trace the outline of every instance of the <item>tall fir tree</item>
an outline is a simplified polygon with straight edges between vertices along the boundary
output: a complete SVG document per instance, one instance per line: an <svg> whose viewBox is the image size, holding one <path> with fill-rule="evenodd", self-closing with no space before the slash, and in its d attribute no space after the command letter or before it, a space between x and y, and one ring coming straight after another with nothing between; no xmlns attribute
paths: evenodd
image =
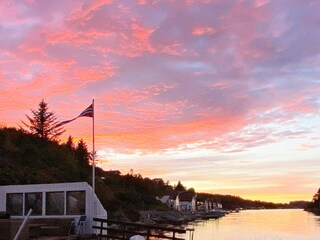
<svg viewBox="0 0 320 240"><path fill-rule="evenodd" d="M78 164L80 175L81 180L88 180L89 174L89 170L90 154L86 144L81 138L75 150L75 154L78 161Z"/></svg>
<svg viewBox="0 0 320 240"><path fill-rule="evenodd" d="M54 112L49 111L48 105L43 99L39 104L37 110L31 110L32 115L30 116L26 114L27 120L28 118L29 123L27 123L23 121L22 122L27 129L26 130L31 132L31 133L40 137L44 139L51 140L57 140L60 135L66 131L61 127L55 127L59 122L57 117Z"/></svg>
<svg viewBox="0 0 320 240"><path fill-rule="evenodd" d="M312 201L314 204L314 206L319 208L320 206L320 187L317 192L313 197Z"/></svg>
<svg viewBox="0 0 320 240"><path fill-rule="evenodd" d="M66 143L65 144L65 145L69 150L74 151L75 151L75 146L73 140L73 138L70 134L69 136Z"/></svg>
<svg viewBox="0 0 320 240"><path fill-rule="evenodd" d="M186 191L186 187L182 184L180 180L179 180L177 184L174 189L176 191L181 192Z"/></svg>

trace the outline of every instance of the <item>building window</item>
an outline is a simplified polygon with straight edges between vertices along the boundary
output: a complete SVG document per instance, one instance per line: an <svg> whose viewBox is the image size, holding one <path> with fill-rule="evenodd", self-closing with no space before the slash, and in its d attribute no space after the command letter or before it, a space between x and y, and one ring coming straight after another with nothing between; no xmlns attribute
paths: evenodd
<svg viewBox="0 0 320 240"><path fill-rule="evenodd" d="M64 215L64 192L47 192L46 195L46 215Z"/></svg>
<svg viewBox="0 0 320 240"><path fill-rule="evenodd" d="M68 192L67 193L67 215L84 215L85 213L86 200L85 191L70 191Z"/></svg>
<svg viewBox="0 0 320 240"><path fill-rule="evenodd" d="M6 196L6 211L10 213L10 215L15 216L22 216L23 214L23 194L21 193L8 193Z"/></svg>
<svg viewBox="0 0 320 240"><path fill-rule="evenodd" d="M33 215L42 215L42 192L38 192L36 193L26 193L25 196L25 213L26 215L31 207L33 209L32 214Z"/></svg>

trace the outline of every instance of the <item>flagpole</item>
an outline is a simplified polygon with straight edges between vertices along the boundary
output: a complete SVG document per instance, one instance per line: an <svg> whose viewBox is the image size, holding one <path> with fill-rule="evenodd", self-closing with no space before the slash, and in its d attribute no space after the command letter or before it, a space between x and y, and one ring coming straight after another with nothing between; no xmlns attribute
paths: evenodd
<svg viewBox="0 0 320 240"><path fill-rule="evenodd" d="M93 125L92 129L93 135L92 140L93 138L93 148L92 146L93 150L92 159L93 160L92 167L92 186L94 193L95 191L95 140L94 121L95 116L94 105L94 98L92 101L93 115L92 122L93 120Z"/></svg>

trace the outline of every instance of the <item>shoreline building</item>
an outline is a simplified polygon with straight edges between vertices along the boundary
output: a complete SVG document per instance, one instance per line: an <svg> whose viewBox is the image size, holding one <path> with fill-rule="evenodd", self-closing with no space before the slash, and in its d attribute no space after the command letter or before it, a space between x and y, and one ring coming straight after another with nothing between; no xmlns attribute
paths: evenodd
<svg viewBox="0 0 320 240"><path fill-rule="evenodd" d="M185 192L181 192L177 195L174 208L180 211L186 211L195 212L196 210L197 194L192 192L187 192L187 191Z"/></svg>
<svg viewBox="0 0 320 240"><path fill-rule="evenodd" d="M81 230L85 234L90 234L94 233L93 224L93 217L107 218L107 212L104 208L89 184L85 182L73 182L69 183L38 184L20 185L12 185L0 186L0 212L8 212L11 219L24 219L31 207L33 210L30 219L71 218L76 222L83 216L85 216L86 221Z"/></svg>

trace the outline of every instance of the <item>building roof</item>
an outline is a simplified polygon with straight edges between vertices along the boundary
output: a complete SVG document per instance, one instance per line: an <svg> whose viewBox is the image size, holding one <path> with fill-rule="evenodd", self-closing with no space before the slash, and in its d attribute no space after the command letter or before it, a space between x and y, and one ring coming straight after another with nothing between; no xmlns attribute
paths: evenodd
<svg viewBox="0 0 320 240"><path fill-rule="evenodd" d="M191 202L193 197L196 195L195 193L191 192L182 192L177 196L179 196L179 200L182 201L187 201Z"/></svg>
<svg viewBox="0 0 320 240"><path fill-rule="evenodd" d="M167 203L170 199L170 196L168 195L164 195L166 196L162 196L161 198L157 198L163 203Z"/></svg>

